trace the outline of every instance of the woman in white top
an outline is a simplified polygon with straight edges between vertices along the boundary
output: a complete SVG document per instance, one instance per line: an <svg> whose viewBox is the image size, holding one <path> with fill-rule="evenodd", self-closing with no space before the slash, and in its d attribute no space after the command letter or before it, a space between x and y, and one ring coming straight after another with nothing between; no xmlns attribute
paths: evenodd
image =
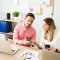
<svg viewBox="0 0 60 60"><path fill-rule="evenodd" d="M59 43L59 36L58 36L58 32L57 30L55 24L52 18L46 18L43 20L43 32L41 36L40 44L39 45L43 48L47 47L46 45L50 45L48 46L49 48L59 49L60 47L59 45L60 43ZM50 46L50 47L49 46Z"/></svg>

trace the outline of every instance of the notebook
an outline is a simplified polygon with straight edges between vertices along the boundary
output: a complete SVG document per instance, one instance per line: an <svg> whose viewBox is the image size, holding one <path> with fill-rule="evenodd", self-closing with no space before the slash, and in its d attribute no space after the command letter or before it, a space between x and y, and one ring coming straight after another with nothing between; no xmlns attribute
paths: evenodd
<svg viewBox="0 0 60 60"><path fill-rule="evenodd" d="M20 49L17 47L13 47L11 44L11 42L4 40L0 40L0 53L10 54L14 54Z"/></svg>

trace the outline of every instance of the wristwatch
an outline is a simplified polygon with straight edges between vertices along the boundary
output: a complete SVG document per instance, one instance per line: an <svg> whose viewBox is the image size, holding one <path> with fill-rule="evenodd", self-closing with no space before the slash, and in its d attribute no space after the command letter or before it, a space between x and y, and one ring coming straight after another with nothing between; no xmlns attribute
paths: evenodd
<svg viewBox="0 0 60 60"><path fill-rule="evenodd" d="M58 52L58 49L56 49L55 52Z"/></svg>
<svg viewBox="0 0 60 60"><path fill-rule="evenodd" d="M57 48L55 51L55 52L60 53L60 52Z"/></svg>

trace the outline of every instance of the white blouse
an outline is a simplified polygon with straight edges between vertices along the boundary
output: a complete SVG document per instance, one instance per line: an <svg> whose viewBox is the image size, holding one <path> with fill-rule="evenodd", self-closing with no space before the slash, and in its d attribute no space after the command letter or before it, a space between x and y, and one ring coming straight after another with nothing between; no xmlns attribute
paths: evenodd
<svg viewBox="0 0 60 60"><path fill-rule="evenodd" d="M59 35L60 37L58 30L55 30L54 34L53 39L52 41L46 40L44 39L43 34L43 32L41 35L40 46L42 46L44 49L45 45L50 45L51 48L60 48L60 39Z"/></svg>

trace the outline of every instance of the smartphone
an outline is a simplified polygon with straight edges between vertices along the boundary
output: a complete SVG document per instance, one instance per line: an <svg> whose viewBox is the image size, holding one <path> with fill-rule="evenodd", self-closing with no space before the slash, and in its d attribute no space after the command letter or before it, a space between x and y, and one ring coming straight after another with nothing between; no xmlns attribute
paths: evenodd
<svg viewBox="0 0 60 60"><path fill-rule="evenodd" d="M26 37L27 42L28 41L30 41L32 40L28 37Z"/></svg>
<svg viewBox="0 0 60 60"><path fill-rule="evenodd" d="M27 37L26 36L26 41L30 41L30 46L34 47L34 45L32 43L31 38Z"/></svg>
<svg viewBox="0 0 60 60"><path fill-rule="evenodd" d="M45 45L45 49L50 48L50 45Z"/></svg>

